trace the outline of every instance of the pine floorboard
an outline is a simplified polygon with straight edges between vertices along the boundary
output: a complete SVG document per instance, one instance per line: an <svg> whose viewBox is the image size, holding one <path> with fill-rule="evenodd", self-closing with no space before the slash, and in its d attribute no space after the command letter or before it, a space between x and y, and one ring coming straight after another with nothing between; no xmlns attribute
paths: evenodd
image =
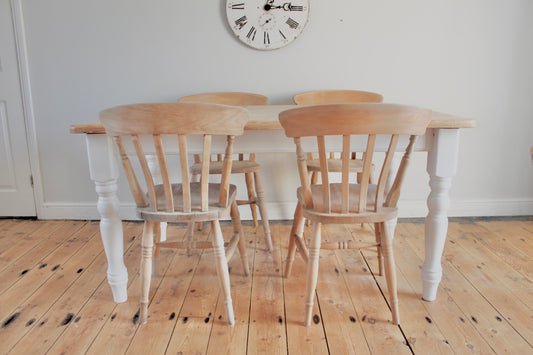
<svg viewBox="0 0 533 355"><path fill-rule="evenodd" d="M271 221L274 252L267 252L262 228L244 222L251 276L245 277L237 251L229 266L236 323L233 328L226 325L223 300L220 295L212 250L195 251L188 257L184 251L162 249L151 285L148 324L138 325L139 267L142 222L124 222L124 259L129 273L127 302L115 304L106 277L107 266L97 221L38 221L23 219L0 219L0 354L259 354L533 354L533 217L516 218L471 218L451 219L442 261L443 276L435 303L421 300L422 283L419 272L424 258L424 226L421 220L401 220L397 225L394 242L399 294L401 326L392 326L385 278L377 273L377 253L372 250L322 250L320 257L319 276L311 326L303 327L305 266L298 255L290 278L282 278L285 262L290 221ZM329 241L373 239L372 226L329 225L324 227L322 239ZM186 226L174 225L168 229L169 238L181 240L186 237ZM208 224L200 231L194 233L199 240L210 240ZM222 230L227 239L232 233L231 224L223 221ZM306 227L305 238L310 236L310 227Z"/></svg>

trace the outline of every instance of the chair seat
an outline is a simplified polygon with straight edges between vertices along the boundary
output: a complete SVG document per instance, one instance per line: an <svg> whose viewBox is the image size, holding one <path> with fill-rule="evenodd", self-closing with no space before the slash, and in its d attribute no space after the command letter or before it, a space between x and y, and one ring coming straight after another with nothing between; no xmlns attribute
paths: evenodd
<svg viewBox="0 0 533 355"><path fill-rule="evenodd" d="M232 165L231 174L240 173L251 173L260 171L260 164L254 161L250 161L246 160L245 161L233 160ZM223 169L223 162L210 162L209 173L211 174L221 174ZM200 163L194 163L190 168L190 170L193 175L197 175L201 174L202 164Z"/></svg>
<svg viewBox="0 0 533 355"><path fill-rule="evenodd" d="M331 212L323 210L322 184L311 185L311 189L314 208L307 208L303 207L303 216L312 220L317 220L323 223L377 223L396 218L397 214L397 207L382 207L379 212L375 212L375 198L377 186L369 183L368 188L367 212L363 213L358 213L358 204L361 184L349 184L349 209L348 213L341 213L342 187L342 183L333 183L328 186L330 186L330 194ZM303 187L297 188L297 197L302 206L305 206L303 192Z"/></svg>
<svg viewBox="0 0 533 355"><path fill-rule="evenodd" d="M342 172L342 159L328 159L328 172ZM350 172L363 172L363 159L351 159L349 163L349 168ZM320 171L320 163L319 159L311 159L307 161L307 165L308 171L314 172L315 171Z"/></svg>
<svg viewBox="0 0 533 355"><path fill-rule="evenodd" d="M201 195L200 191L201 187L201 182L194 182L190 184L191 192L191 212L183 212L183 184L172 184L172 188L174 204L175 212L168 212L163 209L155 212L152 207L138 208L137 211L143 219L154 221L183 222L202 221L209 221L224 218L229 215L232 201L235 199L237 189L235 185L229 184L229 195L226 206L218 206L221 184L217 183L212 183L208 184L208 199L209 211L201 212ZM158 206L164 206L165 204L163 185L155 185Z"/></svg>

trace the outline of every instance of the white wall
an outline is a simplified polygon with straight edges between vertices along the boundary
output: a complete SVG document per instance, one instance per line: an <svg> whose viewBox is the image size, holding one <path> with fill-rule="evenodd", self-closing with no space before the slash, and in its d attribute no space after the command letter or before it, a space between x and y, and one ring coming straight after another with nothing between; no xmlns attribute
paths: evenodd
<svg viewBox="0 0 533 355"><path fill-rule="evenodd" d="M250 49L234 38L226 22L224 0L173 0L144 1L136 0L48 1L22 0L29 66L44 202L39 209L41 218L97 218L94 187L89 177L85 144L82 136L68 134L69 124L95 120L100 110L114 105L141 102L173 101L180 96L209 91L250 91L270 96L272 104L289 103L294 93L314 89L362 89L383 93L385 101L417 105L477 120L478 128L462 131L458 171L452 185L450 215L498 215L533 214L533 168L528 152L533 143L533 0L458 0L436 1L411 0L397 1L311 0L310 20L302 35L288 47L268 52ZM264 182L270 214L275 218L291 218L297 174L291 156L272 154L258 157L263 164ZM426 213L425 200L428 190L423 153L411 165L410 180L402 195L403 215L422 216ZM125 184L118 196L128 206L132 202ZM286 179L278 175L281 168L288 172Z"/></svg>

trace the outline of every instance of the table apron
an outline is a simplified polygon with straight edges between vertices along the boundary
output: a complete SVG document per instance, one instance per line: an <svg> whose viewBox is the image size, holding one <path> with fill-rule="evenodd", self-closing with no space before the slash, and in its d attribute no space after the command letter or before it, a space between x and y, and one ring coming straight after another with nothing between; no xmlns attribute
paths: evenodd
<svg viewBox="0 0 533 355"><path fill-rule="evenodd" d="M243 153L266 153L295 152L295 145L293 139L286 137L282 131L246 131L244 135L236 137L234 145L234 152ZM190 135L188 138L188 153L202 153L202 136L196 135ZM178 144L176 136L163 136L163 141L167 154L179 154ZM432 134L427 134L418 138L414 148L415 151L428 151L431 144ZM352 136L351 143L351 150L355 152L366 151L366 137L362 136ZM326 146L329 151L342 151L342 137L326 137ZM219 136L215 136L212 140L212 152L217 153L221 153L225 151L226 141L225 137ZM311 137L302 137L302 147L305 152L316 152L317 148L316 139ZM376 146L375 151L383 152L387 150L390 140L390 136L378 135L376 141ZM152 136L140 137L147 154L155 154L155 149L150 141ZM397 151L403 151L408 144L409 136L401 136L398 144ZM135 155L134 147L125 139L124 144L128 154Z"/></svg>

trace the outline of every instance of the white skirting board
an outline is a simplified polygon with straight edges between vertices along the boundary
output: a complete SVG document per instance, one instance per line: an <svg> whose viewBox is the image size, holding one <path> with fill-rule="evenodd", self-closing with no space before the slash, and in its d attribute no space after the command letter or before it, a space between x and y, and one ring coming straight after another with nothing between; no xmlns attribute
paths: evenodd
<svg viewBox="0 0 533 355"><path fill-rule="evenodd" d="M448 213L449 217L469 217L492 216L514 216L533 215L533 199L469 200L455 200L451 199L450 208ZM100 218L96 206L96 202L92 203L89 202L85 203L46 203L42 205L41 212L38 217L40 219L69 219L96 220ZM293 218L294 209L296 205L295 202L267 202L267 208L270 220L289 220ZM426 200L400 200L399 207L399 216L412 218L417 217L425 217L427 213ZM121 203L120 217L125 220L132 220L137 219L134 205L130 203ZM246 205L239 208L242 220L251 220L250 208Z"/></svg>

